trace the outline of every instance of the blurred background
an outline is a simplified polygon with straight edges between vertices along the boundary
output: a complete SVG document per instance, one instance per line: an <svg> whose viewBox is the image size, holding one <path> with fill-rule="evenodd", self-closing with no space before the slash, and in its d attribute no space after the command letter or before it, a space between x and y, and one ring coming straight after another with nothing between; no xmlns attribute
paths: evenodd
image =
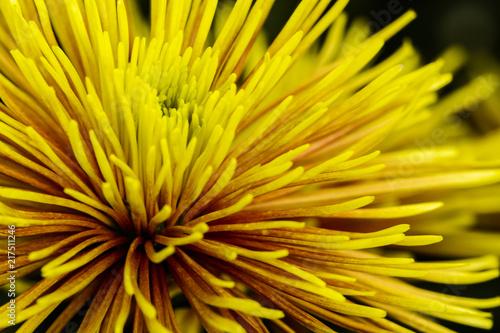
<svg viewBox="0 0 500 333"><path fill-rule="evenodd" d="M346 9L351 18L362 16L373 22L372 27L379 29L393 21L407 10L414 9L418 15L417 20L413 22L400 33L388 43L386 51L393 49L400 45L401 37L409 36L413 40L415 45L427 60L431 60L448 46L455 44L461 44L471 52L488 51L500 56L500 1L492 0L425 1L419 0L385 0L363 1L351 0ZM271 14L273 19L267 21L267 28L276 34L278 30L285 22L300 0L277 0Z"/></svg>

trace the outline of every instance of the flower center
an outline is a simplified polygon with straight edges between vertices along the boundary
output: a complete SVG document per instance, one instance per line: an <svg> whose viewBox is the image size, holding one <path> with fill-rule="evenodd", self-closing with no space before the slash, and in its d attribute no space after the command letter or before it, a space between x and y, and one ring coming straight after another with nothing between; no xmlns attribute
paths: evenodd
<svg viewBox="0 0 500 333"><path fill-rule="evenodd" d="M218 78L218 54L208 47L201 55L195 54L191 48L182 49L183 38L180 34L168 43L164 43L162 37L152 39L146 47L140 39L135 40L128 64L120 64L106 75L113 82L104 81L104 103L110 111L109 119L103 116L99 127L103 132L91 134L94 151L99 151L98 163L104 165L106 173L105 196L115 212L113 218L121 230L128 235L168 246L191 244L202 238L206 226L202 220L195 221L203 211L213 193L203 193L216 170L220 168L231 147L238 124L244 113L244 108L240 103L242 95L235 85L236 75L231 75L225 79ZM114 154L105 155L105 148L100 145L99 136L107 137L106 143L113 147Z"/></svg>

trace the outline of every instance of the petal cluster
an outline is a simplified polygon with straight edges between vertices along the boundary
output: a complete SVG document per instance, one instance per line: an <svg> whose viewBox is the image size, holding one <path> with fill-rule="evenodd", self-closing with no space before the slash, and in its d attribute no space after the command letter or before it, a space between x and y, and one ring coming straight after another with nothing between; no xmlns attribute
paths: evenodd
<svg viewBox="0 0 500 333"><path fill-rule="evenodd" d="M498 277L498 260L480 250L477 258L453 261L415 262L408 250L441 242L441 230L448 224L462 191L487 191L500 181L500 161L466 149L477 144L488 151L487 141L457 142L466 130L443 123L443 116L457 113L465 102L485 100L493 91L481 88L483 76L442 100L438 91L451 81L455 53L424 66L409 41L388 58L376 60L386 41L416 17L412 10L371 36L358 20L349 29L344 9L349 1L302 0L276 38L269 44L263 28L274 1L237 0L231 7L214 0L152 0L149 20L141 16L138 1L56 0L0 0L0 233L4 239L0 277L4 282L14 269L18 282L15 322L27 333L43 326L57 333L76 322L81 332L197 332L202 325L208 332L269 332L270 327L285 332L332 332L338 326L357 332L451 332L434 318L487 329L492 327L491 315L483 309L500 306L500 298L476 299L430 292L410 284L415 281L462 285L484 282ZM9 266L9 235L15 235L15 266ZM420 155L419 140L438 142ZM9 314L8 302L0 311L1 319ZM433 217L436 228L425 227ZM0 320L0 329L12 324Z"/></svg>

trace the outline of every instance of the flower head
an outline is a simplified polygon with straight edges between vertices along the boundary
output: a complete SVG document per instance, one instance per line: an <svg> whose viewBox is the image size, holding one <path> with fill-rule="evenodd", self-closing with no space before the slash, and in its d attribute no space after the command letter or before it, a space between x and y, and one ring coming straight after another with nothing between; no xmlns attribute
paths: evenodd
<svg viewBox="0 0 500 333"><path fill-rule="evenodd" d="M498 277L498 261L490 256L451 262L416 263L412 257L388 255L373 248L420 246L440 242L441 235L408 235L407 218L441 208L440 197L427 201L422 192L489 185L500 181L497 163L469 163L446 151L432 152L407 178L398 174L398 158L410 152L399 147L414 137L426 138L435 117L446 110L448 99L437 103L437 91L451 80L444 59L421 67L417 55L408 41L388 59L373 63L385 42L416 16L411 10L373 36L363 33L359 22L346 31L345 1L302 1L274 41L268 45L262 27L272 6L272 1L237 0L233 7L218 8L218 1L151 1L151 20L141 18L135 1L6 1L1 1L0 48L0 139L0 211L3 236L16 229L16 278L25 278L26 290L16 297L16 322L29 332L51 317L49 332L59 332L73 319L82 331L195 332L199 323L209 332L268 332L268 325L289 333L302 327L313 332L331 332L330 324L361 332L449 331L430 316L488 329L492 324L489 314L481 309L500 305L500 298L478 299L444 295L412 286L406 279L452 284L478 283ZM396 219L399 223L351 230L349 219ZM10 274L6 259L2 264L2 280ZM10 311L5 305L1 317Z"/></svg>

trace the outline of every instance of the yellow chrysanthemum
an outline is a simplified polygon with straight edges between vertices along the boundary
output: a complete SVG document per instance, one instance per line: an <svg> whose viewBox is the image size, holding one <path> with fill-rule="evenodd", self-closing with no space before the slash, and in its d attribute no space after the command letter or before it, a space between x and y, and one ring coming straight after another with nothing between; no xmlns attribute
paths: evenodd
<svg viewBox="0 0 500 333"><path fill-rule="evenodd" d="M427 245L441 241L441 235L408 235L410 217L440 209L452 189L491 185L500 181L499 159L482 159L487 143L463 156L461 144L430 150L408 175L401 172L401 158L412 158L411 140L440 140L442 134L460 136L442 124L443 116L461 109L454 105L479 86L483 76L439 103L436 92L450 81L456 56L449 56L422 67L409 41L385 61L373 62L386 41L416 16L411 10L375 35L367 36L360 20L346 31L345 1L303 0L270 46L261 30L274 1L237 0L233 7L218 8L218 0L152 0L150 24L139 15L136 1L58 0L0 0L0 194L1 234L5 236L1 276L4 281L14 276L14 297L11 278L4 289L12 299L2 308L0 328L22 324L18 332L32 332L39 326L58 333L71 323L84 332L197 332L201 324L209 332L246 332L293 331L333 332L330 323L357 332L451 332L432 317L482 328L492 328L491 315L482 310L500 305L500 298L477 299L445 295L414 287L409 280L454 284L480 283L498 277L498 260L492 256L449 262L415 263L413 258L388 256L370 249ZM356 229L352 219L399 221L383 229L378 222ZM491 93L477 93L471 98L475 103Z"/></svg>

